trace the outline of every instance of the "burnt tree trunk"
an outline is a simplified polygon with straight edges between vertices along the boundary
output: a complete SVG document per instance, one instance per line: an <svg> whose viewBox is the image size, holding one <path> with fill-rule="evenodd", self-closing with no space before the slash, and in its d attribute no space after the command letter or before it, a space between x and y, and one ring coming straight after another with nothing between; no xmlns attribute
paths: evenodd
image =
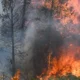
<svg viewBox="0 0 80 80"><path fill-rule="evenodd" d="M14 34L13 21L13 0L10 0L10 6L11 16L10 20L11 18L11 35L12 47L12 76L14 76L15 72L15 59L14 46Z"/></svg>

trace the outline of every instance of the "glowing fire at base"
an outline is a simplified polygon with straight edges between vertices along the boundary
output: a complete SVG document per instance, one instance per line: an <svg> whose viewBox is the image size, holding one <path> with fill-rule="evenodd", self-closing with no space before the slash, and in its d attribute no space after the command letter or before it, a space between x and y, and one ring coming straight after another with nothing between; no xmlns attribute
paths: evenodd
<svg viewBox="0 0 80 80"><path fill-rule="evenodd" d="M20 80L20 70L17 70L17 71L13 78L10 79L12 80Z"/></svg>
<svg viewBox="0 0 80 80"><path fill-rule="evenodd" d="M67 76L67 74L71 73L73 75L77 77L80 77L80 47L79 46L75 46L72 44L71 44L67 47L61 48L59 53L60 55L61 56L57 56L53 58L52 59L51 54L49 55L48 60L48 69L42 73L41 77L44 76L45 76L43 80L47 80L51 77L54 76L52 77L63 76Z"/></svg>

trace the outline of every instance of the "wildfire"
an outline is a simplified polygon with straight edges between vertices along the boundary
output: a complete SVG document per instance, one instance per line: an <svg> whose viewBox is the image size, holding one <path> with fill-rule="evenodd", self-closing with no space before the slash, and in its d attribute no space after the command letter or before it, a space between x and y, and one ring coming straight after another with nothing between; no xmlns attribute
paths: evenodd
<svg viewBox="0 0 80 80"><path fill-rule="evenodd" d="M43 72L43 76L44 74L45 76L44 80L48 80L49 78L53 76L54 77L61 76L65 76L70 73L75 76L78 77L80 76L80 47L75 46L72 44L71 44L67 47L59 49L62 51L59 52L60 56L56 57L58 56L54 57L51 57L51 53L49 54L48 59L48 65L49 63L48 68L47 70Z"/></svg>
<svg viewBox="0 0 80 80"><path fill-rule="evenodd" d="M20 70L17 70L17 71L13 78L10 79L12 80L20 80Z"/></svg>
<svg viewBox="0 0 80 80"><path fill-rule="evenodd" d="M40 77L41 80L43 79L41 78L43 74L45 77L44 76L44 80L48 80L48 78L50 78L52 76L56 77L57 76L65 76L69 73L70 73L75 76L78 77L80 76L80 47L76 45L70 44L66 47L64 47L60 48L59 54L61 55L57 57L58 56L52 57L52 53L49 54L48 59L48 66L47 70L43 71L42 75ZM80 16L80 0L52 0L54 1L50 0L32 0L31 4L40 4L40 6L43 6L53 11L53 17L60 20L61 23L65 25L65 24L70 23L70 22L74 24L78 24L80 19L79 20ZM76 29L75 26L72 25L71 27L71 25L63 28L61 27L60 29L68 34L68 32L71 33L75 34L75 33L79 34L78 33L80 34L80 27L79 29L78 25ZM12 79L13 80L14 80L15 77L18 77L16 76L15 75ZM15 80L19 80L19 76L18 78ZM66 30L68 31L65 31Z"/></svg>
<svg viewBox="0 0 80 80"><path fill-rule="evenodd" d="M78 19L78 18L80 14L79 10L80 12L80 9L79 0L74 0L74 3L73 0L53 0L53 3L52 2L52 0L49 0L45 2L45 6L50 9L52 9L54 13L53 13L55 18L61 19L60 20L62 24L66 24L72 21L75 25L76 24L79 22ZM54 5L51 7L52 3Z"/></svg>
<svg viewBox="0 0 80 80"><path fill-rule="evenodd" d="M80 0L73 0L75 1L71 0L39 0L35 1L37 0L32 0L32 4L34 5L35 4L39 4L49 9L53 10L53 16L58 19L60 19L60 21L62 24L66 24L70 22L75 23L73 24L78 24L79 22L80 11L80 7L79 3L80 5Z"/></svg>

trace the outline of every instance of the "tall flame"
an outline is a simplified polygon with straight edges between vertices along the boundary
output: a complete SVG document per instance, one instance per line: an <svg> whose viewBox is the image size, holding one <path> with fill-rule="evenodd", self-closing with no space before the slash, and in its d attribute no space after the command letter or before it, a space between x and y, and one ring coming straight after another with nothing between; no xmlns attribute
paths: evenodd
<svg viewBox="0 0 80 80"><path fill-rule="evenodd" d="M80 47L75 46L72 44L69 45L69 46L65 48L61 48L61 51L58 53L62 54L60 56L51 58L51 54L49 54L48 59L48 65L49 63L48 68L44 73L43 71L43 75L45 75L45 79L43 80L48 80L48 78L50 78L52 76L56 77L57 76L65 76L69 73L70 73L75 76L78 77L80 76Z"/></svg>

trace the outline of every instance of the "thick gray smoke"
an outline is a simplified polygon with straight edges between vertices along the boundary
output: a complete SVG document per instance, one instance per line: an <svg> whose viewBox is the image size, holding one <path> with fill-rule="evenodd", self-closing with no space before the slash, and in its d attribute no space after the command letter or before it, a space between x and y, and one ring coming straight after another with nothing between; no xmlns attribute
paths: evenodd
<svg viewBox="0 0 80 80"><path fill-rule="evenodd" d="M29 72L33 69L35 75L39 75L41 74L43 69L48 67L47 58L50 52L52 52L53 57L54 56L57 56L57 52L59 47L61 46L63 42L63 38L62 37L58 31L56 31L56 26L53 24L55 24L53 18L52 20L51 11L43 7L39 8L36 8L30 7L28 11L29 15L28 13L28 19L26 23L27 29L26 28L24 43L25 41L24 51L25 49L26 54L27 54L29 55L25 57L26 59L25 63L26 63L27 70L29 70Z"/></svg>

